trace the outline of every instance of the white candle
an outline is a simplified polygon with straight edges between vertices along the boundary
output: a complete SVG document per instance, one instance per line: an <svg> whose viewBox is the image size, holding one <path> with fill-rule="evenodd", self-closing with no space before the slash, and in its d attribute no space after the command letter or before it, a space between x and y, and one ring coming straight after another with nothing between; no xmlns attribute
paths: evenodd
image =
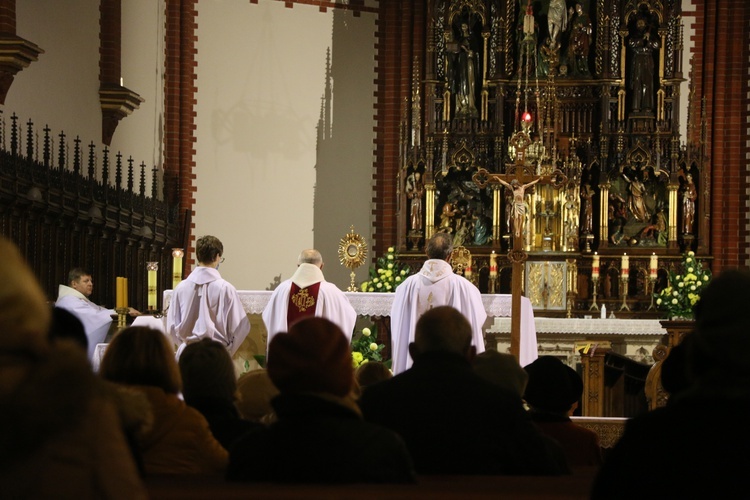
<svg viewBox="0 0 750 500"><path fill-rule="evenodd" d="M597 253L598 252L595 252L593 257L592 270L592 279L596 279L599 278L600 268L600 258Z"/></svg>
<svg viewBox="0 0 750 500"><path fill-rule="evenodd" d="M158 262L147 262L147 285L148 310L157 310L157 280Z"/></svg>
<svg viewBox="0 0 750 500"><path fill-rule="evenodd" d="M650 258L650 277L654 279L657 277L658 263L658 258L655 253L652 253L652 255Z"/></svg>
<svg viewBox="0 0 750 500"><path fill-rule="evenodd" d="M173 262L172 285L173 289L180 283L182 275L183 260L184 252L182 248L173 248L172 251Z"/></svg>
<svg viewBox="0 0 750 500"><path fill-rule="evenodd" d="M493 278L497 277L497 270L496 255L494 250L493 250L490 256L490 277Z"/></svg>
<svg viewBox="0 0 750 500"><path fill-rule="evenodd" d="M469 260L464 270L464 277L468 279L472 277L472 265L471 258L469 258Z"/></svg>
<svg viewBox="0 0 750 500"><path fill-rule="evenodd" d="M621 264L621 275L624 279L625 278L629 277L629 258L625 252L622 257Z"/></svg>

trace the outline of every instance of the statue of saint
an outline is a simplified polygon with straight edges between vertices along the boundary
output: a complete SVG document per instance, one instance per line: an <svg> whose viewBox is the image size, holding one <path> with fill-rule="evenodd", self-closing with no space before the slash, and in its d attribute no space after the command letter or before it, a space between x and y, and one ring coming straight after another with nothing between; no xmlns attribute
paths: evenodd
<svg viewBox="0 0 750 500"><path fill-rule="evenodd" d="M692 234L695 214L695 204L697 197L697 191L694 184L693 179L691 174L687 174L685 184L682 195L682 229L684 234Z"/></svg>
<svg viewBox="0 0 750 500"><path fill-rule="evenodd" d="M636 33L631 34L628 40L632 55L631 62L631 75L629 87L632 91L632 111L637 112L654 110L654 84L655 72L654 53L660 46L658 36L652 36L646 20L642 18L636 22Z"/></svg>
<svg viewBox="0 0 750 500"><path fill-rule="evenodd" d="M422 200L424 193L424 186L422 182L420 172L415 172L407 178L407 185L406 192L407 196L410 200L410 218L412 231L421 231L423 226L422 221L423 217L422 216Z"/></svg>
<svg viewBox="0 0 750 500"><path fill-rule="evenodd" d="M471 32L467 23L463 22L460 26L460 37L455 49L453 69L453 92L455 96L455 113L456 117L474 117L478 116L475 100L476 92L476 84L479 73L478 66L478 54L472 49L471 42Z"/></svg>
<svg viewBox="0 0 750 500"><path fill-rule="evenodd" d="M441 220L439 228L439 232L452 233L453 231L453 219L457 212L457 210L452 203L449 201L444 204L441 215Z"/></svg>
<svg viewBox="0 0 750 500"><path fill-rule="evenodd" d="M561 33L567 29L568 21L568 14L565 0L551 0L548 9L548 25L549 37L558 47L559 44Z"/></svg>
<svg viewBox="0 0 750 500"><path fill-rule="evenodd" d="M581 2L577 2L575 6L575 13L573 18L569 45L568 48L568 58L571 68L573 74L582 76L590 74L588 62L588 58L591 41L592 29L592 25L588 15L583 10Z"/></svg>
<svg viewBox="0 0 750 500"><path fill-rule="evenodd" d="M581 230L582 234L593 234L593 203L594 189L588 184L583 186L581 194L583 209L582 225Z"/></svg>
<svg viewBox="0 0 750 500"><path fill-rule="evenodd" d="M628 209L634 218L639 222L643 222L647 223L649 220L649 214L645 202L646 188L641 180L634 176L632 180L622 173L622 177L629 183Z"/></svg>

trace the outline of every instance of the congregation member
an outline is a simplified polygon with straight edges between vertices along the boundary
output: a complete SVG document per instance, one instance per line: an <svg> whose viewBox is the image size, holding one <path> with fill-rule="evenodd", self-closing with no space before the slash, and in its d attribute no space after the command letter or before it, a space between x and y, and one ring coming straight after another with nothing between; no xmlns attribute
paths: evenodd
<svg viewBox="0 0 750 500"><path fill-rule="evenodd" d="M291 278L284 281L274 290L262 314L268 335L267 340L267 351L274 336L279 332L286 332L294 322L307 317L320 317L328 319L338 325L350 342L356 321L357 314L345 295L335 284L326 281L322 272L324 265L322 256L318 250L306 249L301 252L298 258L298 266Z"/></svg>
<svg viewBox="0 0 750 500"><path fill-rule="evenodd" d="M481 377L506 390L519 397L523 397L524 392L528 381L528 375L513 355L505 353L501 353L495 350L488 350L475 356L472 362L472 366L475 373Z"/></svg>
<svg viewBox="0 0 750 500"><path fill-rule="evenodd" d="M582 377L573 369L554 356L541 356L524 368L528 376L528 382L523 396L530 408L531 419L544 434L554 439L561 445L570 466L600 466L602 462L602 451L598 436L595 432L575 424L570 418L577 407L584 389Z"/></svg>
<svg viewBox="0 0 750 500"><path fill-rule="evenodd" d="M396 288L395 295L391 310L392 368L394 374L401 373L413 364L408 345L414 340L415 327L420 316L430 309L440 306L451 306L465 316L471 327L472 335L472 344L478 354L485 350L484 336L482 330L487 315L482 302L480 291L469 281L463 277L454 273L450 261L453 248L451 235L444 233L437 233L428 240L426 247L427 259L418 273L409 277Z"/></svg>
<svg viewBox="0 0 750 500"><path fill-rule="evenodd" d="M249 433L237 443L231 451L227 476L228 480L294 483L401 483L414 481L412 462L401 438L390 430L364 421L352 396L354 385L354 373L348 339L337 325L324 318L310 317L295 322L287 333L281 332L274 336L269 349L268 374L281 393L272 402L277 419L270 427Z"/></svg>
<svg viewBox="0 0 750 500"><path fill-rule="evenodd" d="M260 425L240 418L235 402L237 394L237 383L234 364L229 354L221 343L205 338L186 346L178 362L183 383L182 394L186 403L200 412L208 422L212 433L225 449L230 450L235 441L245 433L256 428Z"/></svg>
<svg viewBox="0 0 750 500"><path fill-rule="evenodd" d="M239 378L237 383L238 393L238 400L236 405L242 418L249 421L267 424L275 421L275 416L271 402L279 393L279 391L271 380L266 369L260 368L245 373Z"/></svg>
<svg viewBox="0 0 750 500"><path fill-rule="evenodd" d="M114 336L106 351L100 367L100 374L105 380L124 385L146 395L149 401L153 418L150 428L137 438L146 475L174 474L223 475L227 464L229 454L214 437L205 418L195 409L187 405L179 396L182 389L182 381L171 343L162 332L145 327L128 327Z"/></svg>
<svg viewBox="0 0 750 500"><path fill-rule="evenodd" d="M97 305L90 300L93 290L93 279L91 273L81 268L72 268L68 274L67 285L59 285L58 296L54 306L67 310L76 316L84 326L85 332L88 339L88 358L92 359L97 344L104 343L113 321L113 317L117 314L114 309L110 309ZM140 316L140 312L129 306L128 315L133 316Z"/></svg>
<svg viewBox="0 0 750 500"><path fill-rule="evenodd" d="M670 396L668 404L628 421L622 437L608 454L595 480L591 499L657 498L734 498L744 496L748 485L747 474L750 469L750 425L750 333L747 328L750 323L750 270L723 270L705 289L695 307L695 328L686 349L687 378L678 383L679 390Z"/></svg>
<svg viewBox="0 0 750 500"><path fill-rule="evenodd" d="M168 334L178 347L177 352L178 359L186 345L208 337L223 344L232 357L250 332L250 323L236 288L220 276L219 268L224 259L224 248L222 242L214 236L207 235L199 238L196 243L196 255L198 263L189 276L175 287L168 310L166 328Z"/></svg>
<svg viewBox="0 0 750 500"><path fill-rule="evenodd" d="M437 475L526 475L558 474L565 471L548 449L547 444L529 418L520 397L495 385L473 372L471 362L476 348L472 344L472 328L465 316L451 306L440 306L425 312L417 322L414 342L408 347L414 360L413 366L391 378L368 387L358 401L366 420L392 429L403 438L412 457L417 474Z"/></svg>
<svg viewBox="0 0 750 500"><path fill-rule="evenodd" d="M381 381L390 379L393 375L389 368L383 362L375 361L369 361L362 364L355 370L355 379L359 387L360 391L364 391L368 387Z"/></svg>
<svg viewBox="0 0 750 500"><path fill-rule="evenodd" d="M146 499L146 492L120 426L116 411L106 398L98 397L96 376L91 370L85 351L77 341L49 333L51 313L44 293L15 245L0 237L0 326L0 496L4 498L79 498Z"/></svg>

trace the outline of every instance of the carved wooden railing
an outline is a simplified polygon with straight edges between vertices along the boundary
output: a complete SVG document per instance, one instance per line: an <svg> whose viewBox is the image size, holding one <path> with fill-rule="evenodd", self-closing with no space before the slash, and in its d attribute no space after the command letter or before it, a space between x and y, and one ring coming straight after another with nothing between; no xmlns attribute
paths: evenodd
<svg viewBox="0 0 750 500"><path fill-rule="evenodd" d="M600 346L592 351L580 350L583 371L584 393L582 400L582 415L590 417L631 417L643 413L647 410L647 406L644 389L650 365L634 361L622 355L612 352L609 346Z"/></svg>
<svg viewBox="0 0 750 500"><path fill-rule="evenodd" d="M83 267L92 273L95 285L92 301L113 307L115 298L115 276L129 277L129 305L145 311L147 302L147 281L146 262L159 261L157 297L161 297L164 288L171 288L171 247L183 247L179 228L177 206L169 206L159 196L158 187L165 182L156 167L147 170L145 163L135 166L132 157L124 161L122 153L113 154L106 148L99 152L93 143L83 147L77 137L69 143L64 132L54 137L46 127L39 138L30 121L22 128L14 114L8 123L0 122L0 234L16 243L34 271L50 300L56 300L58 284L65 282L68 270L74 267ZM146 193L147 175L151 176L151 190Z"/></svg>

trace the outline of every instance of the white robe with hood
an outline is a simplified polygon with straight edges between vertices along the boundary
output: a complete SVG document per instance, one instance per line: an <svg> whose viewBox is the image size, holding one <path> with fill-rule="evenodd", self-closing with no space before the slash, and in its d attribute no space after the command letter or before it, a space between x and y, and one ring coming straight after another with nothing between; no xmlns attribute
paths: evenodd
<svg viewBox="0 0 750 500"><path fill-rule="evenodd" d="M467 319L471 325L473 335L472 342L478 354L485 350L484 338L482 329L487 316L482 300L481 294L477 287L463 277L454 273L450 264L444 260L428 259L418 273L409 277L397 287L391 310L392 369L394 375L403 372L413 364L408 349L409 344L414 341L415 326L420 316L431 308L439 306L450 306L461 312Z"/></svg>
<svg viewBox="0 0 750 500"><path fill-rule="evenodd" d="M186 345L204 338L210 338L225 345L230 354L234 355L250 331L250 322L235 287L221 277L217 268L198 266L191 272L189 276L175 287L167 314L166 331L178 347L177 358Z"/></svg>

